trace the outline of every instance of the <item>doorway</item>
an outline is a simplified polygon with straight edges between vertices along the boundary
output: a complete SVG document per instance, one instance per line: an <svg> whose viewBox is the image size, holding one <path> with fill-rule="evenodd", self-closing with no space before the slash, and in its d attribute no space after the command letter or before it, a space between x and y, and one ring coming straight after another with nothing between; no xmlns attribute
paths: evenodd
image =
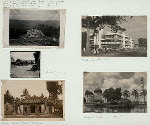
<svg viewBox="0 0 150 125"><path fill-rule="evenodd" d="M24 107L24 112L26 115L27 111L27 107Z"/></svg>
<svg viewBox="0 0 150 125"><path fill-rule="evenodd" d="M35 105L31 105L30 107L31 113L35 113Z"/></svg>

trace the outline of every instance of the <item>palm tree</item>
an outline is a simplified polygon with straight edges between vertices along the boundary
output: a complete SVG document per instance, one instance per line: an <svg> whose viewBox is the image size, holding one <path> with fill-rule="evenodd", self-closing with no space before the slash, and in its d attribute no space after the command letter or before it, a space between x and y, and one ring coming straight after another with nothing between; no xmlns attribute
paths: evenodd
<svg viewBox="0 0 150 125"><path fill-rule="evenodd" d="M131 96L132 95L133 95L135 99L135 101L138 101L139 94L137 89L133 89Z"/></svg>
<svg viewBox="0 0 150 125"><path fill-rule="evenodd" d="M126 89L123 93L124 98L127 99L129 96L130 98L130 92L127 90Z"/></svg>
<svg viewBox="0 0 150 125"><path fill-rule="evenodd" d="M26 89L25 89L21 92L24 93L20 96L25 98L29 96L30 96L29 91Z"/></svg>
<svg viewBox="0 0 150 125"><path fill-rule="evenodd" d="M8 103L12 104L14 100L14 98L11 94L9 90L6 90L6 93L4 95L4 104Z"/></svg>
<svg viewBox="0 0 150 125"><path fill-rule="evenodd" d="M146 100L147 90L145 89L143 89L140 94L141 96L141 98L142 96L144 100L144 104Z"/></svg>

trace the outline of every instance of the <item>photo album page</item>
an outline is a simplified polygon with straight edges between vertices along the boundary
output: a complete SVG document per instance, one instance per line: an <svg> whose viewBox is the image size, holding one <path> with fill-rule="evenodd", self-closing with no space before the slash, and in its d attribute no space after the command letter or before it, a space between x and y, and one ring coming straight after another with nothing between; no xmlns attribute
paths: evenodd
<svg viewBox="0 0 150 125"><path fill-rule="evenodd" d="M150 0L127 0L123 1L117 0L40 0L2 0L0 3L0 83L0 90L1 94L0 98L0 102L1 125L150 125L150 39Z"/></svg>

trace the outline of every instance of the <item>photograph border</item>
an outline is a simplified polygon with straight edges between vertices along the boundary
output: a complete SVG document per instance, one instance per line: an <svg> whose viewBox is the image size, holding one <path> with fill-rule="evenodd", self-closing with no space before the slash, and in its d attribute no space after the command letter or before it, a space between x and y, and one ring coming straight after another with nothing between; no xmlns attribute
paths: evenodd
<svg viewBox="0 0 150 125"><path fill-rule="evenodd" d="M1 86L1 91L2 89L1 94L1 118L2 116L1 121L65 121L65 82L67 81L63 80L0 80ZM63 118L4 118L4 99L3 86L4 84L8 84L7 82L9 81L45 81L45 85L47 81L63 81Z"/></svg>
<svg viewBox="0 0 150 125"><path fill-rule="evenodd" d="M66 28L66 9L47 9L31 8L16 8L4 7L3 10L3 31L2 40L3 40L2 44L3 48L39 48L44 49L53 48L60 49L58 48L63 49L65 46L65 34L66 30L65 32ZM60 33L59 46L18 46L20 45L16 46L10 46L9 43L9 12L11 9L15 9L28 10L46 10L44 11L49 10L58 10L60 13Z"/></svg>
<svg viewBox="0 0 150 125"><path fill-rule="evenodd" d="M41 51L39 50L35 50L37 51L10 51L10 76L8 76L12 79L19 78L30 78L37 79L41 78ZM39 77L11 77L11 52L35 52L38 51L40 52L40 66Z"/></svg>
<svg viewBox="0 0 150 125"><path fill-rule="evenodd" d="M81 35L80 40L81 41L80 45L81 53L80 51L81 57L86 58L84 57L89 58L112 58L110 59L115 58L119 58L117 57L122 58L147 58L148 56L148 49L149 51L148 44L148 15L145 14L139 15L132 14L134 15L120 14L121 15L117 14L104 15L94 14L84 14L86 15L82 14L80 18L81 31L80 34ZM82 27L83 29L82 24L82 17L84 16L100 16L98 17L105 16L134 16L132 17L137 16L145 16L147 20L146 21L146 30L147 30L146 34L147 38L146 36L147 40L147 43L146 56L123 56L125 57L119 56L121 57L117 56L87 56L83 55L83 54L82 50L83 52L82 47L82 36L83 38L82 33Z"/></svg>
<svg viewBox="0 0 150 125"><path fill-rule="evenodd" d="M82 78L82 113L87 116L90 115L91 115L93 116L97 114L102 115L113 115L111 114L122 115L122 114L124 115L133 114L131 115L136 114L145 114L149 113L148 108L149 107L148 104L148 92L149 94L148 87L148 73L149 75L148 71L100 71L102 72L98 71L83 71L82 76L83 80ZM145 113L141 112L143 113L137 112L139 113L125 112L119 112L121 113L118 112L114 113L112 112L108 113L104 112L100 113L90 112L84 112L84 90L83 92L84 88L84 73L119 73L117 72L121 72L125 73L129 72L140 73L141 72L146 73L146 81L147 79L146 86L147 84L146 88L147 92L147 98L146 96L147 102L147 110Z"/></svg>

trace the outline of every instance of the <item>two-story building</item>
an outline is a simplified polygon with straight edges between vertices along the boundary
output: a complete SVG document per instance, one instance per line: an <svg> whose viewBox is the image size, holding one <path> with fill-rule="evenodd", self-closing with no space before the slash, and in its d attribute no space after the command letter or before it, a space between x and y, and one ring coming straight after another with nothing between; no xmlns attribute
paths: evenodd
<svg viewBox="0 0 150 125"><path fill-rule="evenodd" d="M94 93L90 91L86 90L85 92L85 96L84 96L86 104L87 103L100 102L102 101L102 91L99 87L95 89L94 92Z"/></svg>

